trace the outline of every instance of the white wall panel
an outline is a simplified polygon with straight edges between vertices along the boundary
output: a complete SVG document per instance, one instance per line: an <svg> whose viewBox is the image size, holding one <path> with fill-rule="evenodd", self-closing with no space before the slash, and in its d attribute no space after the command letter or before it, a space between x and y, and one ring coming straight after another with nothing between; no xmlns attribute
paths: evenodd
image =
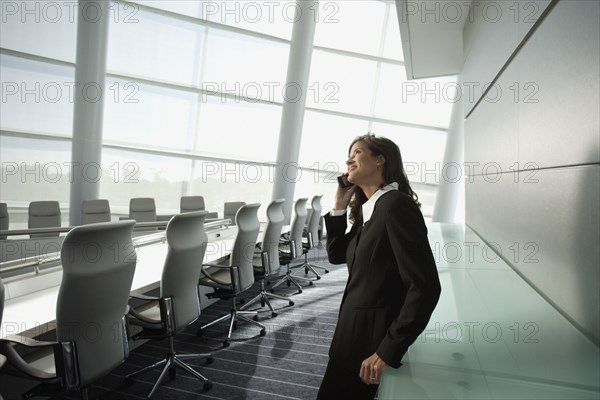
<svg viewBox="0 0 600 400"><path fill-rule="evenodd" d="M553 8L507 66L496 82L503 92L497 102L482 100L465 121L465 162L476 162L475 177L466 180L466 222L487 241L497 243L505 259L578 326L598 343L600 336L599 316L600 312L600 258L598 246L600 239L600 127L599 118L600 100L599 68L600 28L598 24L600 3L596 1L570 1L560 0ZM496 75L502 66L498 61L506 55L507 45L514 37L523 38L527 31L523 21L501 35L503 25L485 25L480 21L478 25L465 28L465 40L471 44L465 67L466 80L485 80ZM513 50L517 48L520 39L512 42ZM499 167L505 172L497 176Z"/></svg>
<svg viewBox="0 0 600 400"><path fill-rule="evenodd" d="M466 184L467 221L485 240L497 247L498 253L559 308L591 336L597 336L600 329L600 295L598 289L600 278L600 205L600 165L541 170L525 173L507 173L499 177L482 175L473 178Z"/></svg>
<svg viewBox="0 0 600 400"><path fill-rule="evenodd" d="M516 70L506 71L498 85L498 97L490 95L489 100L483 100L465 122L465 162L477 163L473 166L474 172L478 174L484 173L487 167L489 173L493 172L492 168L499 168L503 171L515 170L514 164L518 162L519 142L518 104L507 87L517 79Z"/></svg>
<svg viewBox="0 0 600 400"><path fill-rule="evenodd" d="M474 2L467 22L463 31L464 36L463 41L465 61L463 72L464 83L473 87L472 95L467 98L464 109L466 115L470 112L483 93L484 85L491 82L505 64L511 55L550 3L550 0L539 0L535 1L480 1Z"/></svg>
<svg viewBox="0 0 600 400"><path fill-rule="evenodd" d="M600 165L556 169L540 170L535 176L538 182L526 182L522 178L518 184L519 206L517 212L518 229L513 232L513 240L521 244L521 255L512 261L519 271L587 332L597 337L600 330L600 293L598 289L600 278L600 201ZM527 242L533 242L529 247L525 249Z"/></svg>
<svg viewBox="0 0 600 400"><path fill-rule="evenodd" d="M518 79L521 89L529 84L529 90L522 90L519 104L519 158L521 162L533 161L541 167L596 162L600 161L600 54L599 39L600 1L560 1L548 16L508 68L518 70ZM529 101L524 97L534 89L538 90Z"/></svg>

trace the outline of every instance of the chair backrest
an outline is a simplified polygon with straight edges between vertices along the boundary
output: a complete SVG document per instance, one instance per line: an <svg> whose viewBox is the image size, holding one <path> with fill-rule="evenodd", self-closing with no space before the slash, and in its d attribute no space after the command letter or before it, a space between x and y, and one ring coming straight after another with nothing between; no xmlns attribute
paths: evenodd
<svg viewBox="0 0 600 400"><path fill-rule="evenodd" d="M307 226L307 231L311 233L312 238L312 242L311 247L318 245L320 239L319 234L319 222L321 217L321 213L322 209L321 202L322 195L317 195L312 198L311 203L311 211Z"/></svg>
<svg viewBox="0 0 600 400"><path fill-rule="evenodd" d="M308 199L306 198L299 198L296 202L294 208L295 213L291 228L290 240L294 240L295 244L295 253L298 257L303 254L302 239L304 228L306 222L307 216L307 211L306 206Z"/></svg>
<svg viewBox="0 0 600 400"><path fill-rule="evenodd" d="M2 278L0 278L0 328L2 325L3 313L5 296L4 295L4 286L2 280ZM0 352L0 370L6 362L6 357L2 354ZM1 400L1 396L0 399Z"/></svg>
<svg viewBox="0 0 600 400"><path fill-rule="evenodd" d="M111 222L111 215L109 201L105 199L96 199L92 200L82 200L81 217L81 224L86 224L104 222Z"/></svg>
<svg viewBox="0 0 600 400"><path fill-rule="evenodd" d="M0 279L0 325L1 327L3 314L4 306L5 295L4 292L4 287L1 276Z"/></svg>
<svg viewBox="0 0 600 400"><path fill-rule="evenodd" d="M243 202L225 202L224 205L224 219L229 219L232 221L231 224L234 225L236 224L236 214L239 209L247 203Z"/></svg>
<svg viewBox="0 0 600 400"><path fill-rule="evenodd" d="M9 216L7 207L7 203L0 203L0 230L8 230L9 226ZM8 237L4 236L0 236L0 240L4 240Z"/></svg>
<svg viewBox="0 0 600 400"><path fill-rule="evenodd" d="M268 220L267 226L264 235L262 245L262 251L267 252L269 259L269 269L264 271L266 275L278 273L280 268L279 257L279 241L284 220L283 206L286 199L276 199L271 202L268 207L266 212Z"/></svg>
<svg viewBox="0 0 600 400"><path fill-rule="evenodd" d="M79 226L72 229L65 237L61 251L61 258L63 273L56 306L57 338L59 342L68 341L75 342L80 380L80 385L84 386L106 374L124 361L128 353L127 337L123 318L127 311L127 304L136 265L136 254L131 238L134 221L125 221L101 223Z"/></svg>
<svg viewBox="0 0 600 400"><path fill-rule="evenodd" d="M135 222L155 222L157 219L155 202L154 198L130 198L129 213L129 218L137 221Z"/></svg>
<svg viewBox="0 0 600 400"><path fill-rule="evenodd" d="M28 223L28 228L34 228L59 227L61 226L61 213L59 203L58 201L34 201L29 204L28 216L29 214ZM30 234L30 237L48 237L59 236L59 233L39 233L35 234Z"/></svg>
<svg viewBox="0 0 600 400"><path fill-rule="evenodd" d="M196 211L201 211L205 210L205 204L203 196L182 196L180 200L180 212L182 213Z"/></svg>
<svg viewBox="0 0 600 400"><path fill-rule="evenodd" d="M160 297L171 297L174 310L175 330L179 330L186 327L200 316L200 305L198 293L198 281L200 277L200 269L206 250L208 239L204 229L204 221L207 211L196 211L173 216L167 225L166 234L168 250L163 269L160 286Z"/></svg>
<svg viewBox="0 0 600 400"><path fill-rule="evenodd" d="M230 259L230 266L238 266L238 287L234 289L238 292L244 291L253 285L254 281L254 276L253 259L256 242L260 228L260 224L257 214L261 203L254 203L242 206L238 211L235 217L238 231L233 247Z"/></svg>

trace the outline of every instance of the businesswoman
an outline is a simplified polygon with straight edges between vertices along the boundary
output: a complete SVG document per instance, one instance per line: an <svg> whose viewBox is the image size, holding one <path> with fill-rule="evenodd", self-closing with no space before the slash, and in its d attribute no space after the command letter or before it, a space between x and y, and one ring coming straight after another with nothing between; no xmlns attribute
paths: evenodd
<svg viewBox="0 0 600 400"><path fill-rule="evenodd" d="M426 326L440 295L440 285L436 267L427 237L427 231L416 195L412 190L403 168L398 146L388 139L368 134L355 139L350 146L345 175L352 186L337 185L334 210L325 216L327 231L327 249L329 261L335 264L347 263L349 274L339 313L338 320L329 353L329 361L317 399L373 399L377 391L382 372L387 367L400 368L402 356ZM348 233L346 211L348 207L352 227Z"/></svg>

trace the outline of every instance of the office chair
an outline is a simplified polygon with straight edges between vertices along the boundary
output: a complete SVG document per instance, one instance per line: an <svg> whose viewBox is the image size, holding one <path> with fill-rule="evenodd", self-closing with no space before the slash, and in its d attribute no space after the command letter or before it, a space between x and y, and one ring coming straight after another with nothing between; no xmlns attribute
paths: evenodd
<svg viewBox="0 0 600 400"><path fill-rule="evenodd" d="M58 201L34 201L29 204L28 215L28 228L36 228L57 227L61 227L61 213L59 203ZM30 234L30 238L53 237L59 236L58 232L56 233L42 233Z"/></svg>
<svg viewBox="0 0 600 400"><path fill-rule="evenodd" d="M286 275L271 287L271 292L273 292L274 288L285 282L288 287L293 283L298 289L298 293L302 293L302 287L299 282L308 282L309 286L313 286L313 282L310 279L293 275L289 264L296 258L298 254L303 254L302 236L307 215L306 205L308 198L301 198L296 201L294 208L295 214L292 224L291 231L288 245L280 246L280 263L286 264L287 268Z"/></svg>
<svg viewBox="0 0 600 400"><path fill-rule="evenodd" d="M237 211L243 206L247 203L243 202L225 202L224 205L224 219L228 219L232 220L231 225L235 225L236 223L236 219L235 221Z"/></svg>
<svg viewBox="0 0 600 400"><path fill-rule="evenodd" d="M9 226L9 216L7 208L7 203L0 203L0 230L8 230ZM8 236L0 236L0 240L6 240Z"/></svg>
<svg viewBox="0 0 600 400"><path fill-rule="evenodd" d="M307 228L305 231L306 242L302 241L302 251L304 255L304 263L290 267L293 269L298 268L305 268L305 277L309 271L315 275L317 280L321 278L314 268L322 269L325 273L329 272L327 268L311 264L308 261L308 253L313 247L318 247L320 243L319 226L321 215L322 206L321 205L321 201L322 195L315 195L311 201L311 211L308 220Z"/></svg>
<svg viewBox="0 0 600 400"><path fill-rule="evenodd" d="M205 204L203 196L182 196L180 200L180 212L182 213L196 211L205 211Z"/></svg>
<svg viewBox="0 0 600 400"><path fill-rule="evenodd" d="M132 383L132 377L156 367L164 366L148 397L153 396L168 372L171 379L176 377L176 367L180 367L201 381L205 391L213 387L210 381L187 364L183 360L203 357L207 358L207 363L211 363L213 359L211 354L177 354L174 348L174 335L198 319L201 313L197 283L200 276L200 264L204 258L208 239L204 229L204 221L207 211L196 211L173 216L167 225L166 232L168 248L160 283L160 297L131 294L132 298L156 302L154 306L141 313L130 307L128 322L142 328L141 332L133 335L132 339L168 339L169 347L168 351L163 359L126 376L126 383Z"/></svg>
<svg viewBox="0 0 600 400"><path fill-rule="evenodd" d="M264 336L267 332L265 326L245 316L248 315L257 315L257 312L241 311L236 308L236 298L254 284L253 256L260 225L257 214L260 203L255 203L242 206L238 211L235 218L238 231L229 260L229 265L209 264L202 264L202 274L198 284L213 288L214 292L206 294L208 298L231 299L231 312L201 327L197 334L201 336L203 330L219 322L231 319L227 338L223 342L223 347L228 347L232 332L236 325L238 318L261 328L260 335ZM218 270L213 272L209 271L208 266Z"/></svg>
<svg viewBox="0 0 600 400"><path fill-rule="evenodd" d="M4 302L5 298L4 293L4 287L3 282L1 276L0 279L0 325L1 327L3 313L4 307Z"/></svg>
<svg viewBox="0 0 600 400"><path fill-rule="evenodd" d="M131 198L129 206L129 219L133 219L137 222L156 222L157 218L156 207L154 198ZM136 228L136 232L137 230L146 231L157 230L157 228L151 228L148 227L144 228Z"/></svg>
<svg viewBox="0 0 600 400"><path fill-rule="evenodd" d="M321 214L322 210L321 200L324 195L317 195L312 198L311 203L311 214L308 220L307 232L308 231L312 232L313 242L313 247L318 246L321 240L321 222L322 218Z"/></svg>
<svg viewBox="0 0 600 400"><path fill-rule="evenodd" d="M4 290L4 286L1 276L0 278L0 327L2 326L3 314L5 297ZM3 356L2 349L2 345L0 342L0 371L7 360L5 356ZM1 392L0 395L1 396Z"/></svg>
<svg viewBox="0 0 600 400"><path fill-rule="evenodd" d="M81 223L82 225L86 224L104 222L111 222L111 214L110 210L109 201L105 199L96 199L92 200L82 200L81 217Z"/></svg>
<svg viewBox="0 0 600 400"><path fill-rule="evenodd" d="M180 213L195 211L205 211L205 204L203 196L182 196L180 200ZM218 218L218 213L214 212L208 212L205 217L205 220L209 218Z"/></svg>
<svg viewBox="0 0 600 400"><path fill-rule="evenodd" d="M127 303L136 265L136 256L131 239L134 221L122 221L86 225L73 228L65 237L61 251L61 258L63 273L56 306L56 342L42 342L33 340L21 335L0 340L0 353L6 356L10 364L20 372L42 383L24 394L25 399L35 396L52 396L82 390L84 399L87 399L87 386L118 366L127 358L129 351L125 321ZM14 350L13 342L32 348L50 347L54 355L56 373L48 373L32 367Z"/></svg>
<svg viewBox="0 0 600 400"><path fill-rule="evenodd" d="M241 307L240 310L245 310L251 305L259 301L261 302L261 307L268 306L271 311L272 318L278 316L268 298L275 298L288 301L289 305L293 307L294 303L290 298L270 293L265 290L264 282L266 277L277 275L280 271L279 254L279 247L281 232L284 220L283 207L285 199L276 199L271 202L266 211L268 222L262 242L256 246L259 251L259 257L254 256L254 277L261 282L261 292L256 296Z"/></svg>

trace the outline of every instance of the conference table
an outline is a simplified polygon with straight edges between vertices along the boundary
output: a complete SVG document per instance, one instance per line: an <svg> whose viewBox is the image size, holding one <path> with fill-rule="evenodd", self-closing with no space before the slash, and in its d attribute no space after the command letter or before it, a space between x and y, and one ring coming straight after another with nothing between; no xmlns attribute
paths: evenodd
<svg viewBox="0 0 600 400"><path fill-rule="evenodd" d="M33 338L45 333L55 328L56 304L62 276L62 270L58 253L54 254L45 254L47 258L55 257L54 263L40 270L21 276L10 277L4 281L5 291L5 300L4 311L0 328L0 338L5 338L12 335L22 335ZM133 241L137 256L137 263L132 285L132 293L142 294L158 288L164 261L168 247L166 242L165 231L157 231L140 233L134 236ZM212 224L212 229L207 229L208 243L203 263L222 263L226 261L233 248L234 241L238 231L236 226L223 223ZM201 307L205 308L217 300L207 298L204 294L212 289L200 286L201 300ZM266 223L261 223L261 228L257 241L261 243ZM289 231L290 225L284 225L282 233Z"/></svg>

